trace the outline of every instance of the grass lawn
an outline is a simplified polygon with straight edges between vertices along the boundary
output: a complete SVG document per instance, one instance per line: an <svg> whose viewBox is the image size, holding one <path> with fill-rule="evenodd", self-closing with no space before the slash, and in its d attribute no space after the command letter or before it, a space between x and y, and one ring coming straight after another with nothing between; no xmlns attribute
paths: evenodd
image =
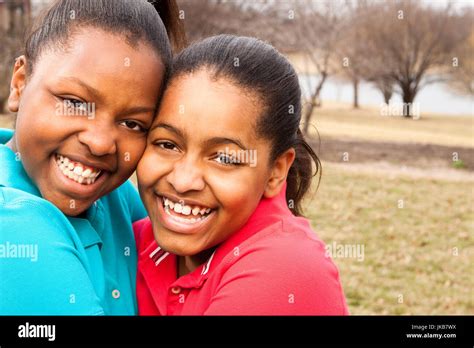
<svg viewBox="0 0 474 348"><path fill-rule="evenodd" d="M427 115L422 114L420 119L414 120L391 116L381 116L379 108L364 107L354 110L348 105L328 102L324 102L323 108L316 109L311 121L317 128L323 140L328 136L344 139L346 138L370 141L407 142L425 143L454 146L474 147L474 117ZM313 127L311 134L317 134Z"/></svg>
<svg viewBox="0 0 474 348"><path fill-rule="evenodd" d="M306 201L306 213L318 235L329 245L364 245L364 257L362 261L354 257L336 257L333 261L338 265L351 314L460 314L474 313L474 279L472 269L474 262L474 223L473 182L456 182L381 176L374 174L346 172L328 163L324 163L321 185L316 195Z"/></svg>

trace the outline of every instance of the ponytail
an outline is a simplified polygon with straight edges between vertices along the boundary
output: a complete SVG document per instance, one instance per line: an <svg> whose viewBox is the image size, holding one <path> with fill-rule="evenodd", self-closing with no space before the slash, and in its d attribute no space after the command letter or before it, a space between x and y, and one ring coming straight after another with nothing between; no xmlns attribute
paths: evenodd
<svg viewBox="0 0 474 348"><path fill-rule="evenodd" d="M296 157L288 173L286 195L287 202L290 202L290 208L296 216L303 216L302 202L303 198L310 188L313 177L318 175L318 187L321 179L322 166L318 157L310 145L306 141L300 129L298 129L296 135L296 140L294 146ZM313 161L315 166L313 173Z"/></svg>
<svg viewBox="0 0 474 348"><path fill-rule="evenodd" d="M172 45L175 52L178 52L183 49L186 45L186 38L183 24L179 17L179 8L175 0L150 0L150 2L158 13L167 31L169 39Z"/></svg>

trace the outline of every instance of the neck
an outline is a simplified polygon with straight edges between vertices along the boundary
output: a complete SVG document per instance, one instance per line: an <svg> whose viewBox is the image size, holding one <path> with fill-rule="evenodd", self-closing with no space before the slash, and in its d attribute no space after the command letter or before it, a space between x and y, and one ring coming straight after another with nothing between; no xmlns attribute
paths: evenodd
<svg viewBox="0 0 474 348"><path fill-rule="evenodd" d="M195 255L187 256L178 256L178 277L183 276L192 272L201 265L206 262L207 262L210 257L216 248L215 247L203 251Z"/></svg>

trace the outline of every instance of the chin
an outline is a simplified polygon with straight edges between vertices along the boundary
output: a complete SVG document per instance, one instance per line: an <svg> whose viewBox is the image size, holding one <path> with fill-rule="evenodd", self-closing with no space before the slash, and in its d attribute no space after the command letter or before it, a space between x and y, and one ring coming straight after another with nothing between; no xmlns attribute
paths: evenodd
<svg viewBox="0 0 474 348"><path fill-rule="evenodd" d="M200 252L194 248L189 248L189 244L193 243L190 241L178 243L174 240L170 240L171 238L174 239L177 237L165 238L160 238L156 232L154 235L157 243L162 249L173 254L180 256L192 256ZM184 244L187 243L188 247Z"/></svg>
<svg viewBox="0 0 474 348"><path fill-rule="evenodd" d="M82 202L79 202L75 201L75 206L73 207L70 206L69 203L72 198L70 199L65 199L64 201L60 202L57 203L47 198L44 198L49 201L54 205L64 214L68 216L75 216L79 215L85 211L89 208L91 204L86 204Z"/></svg>

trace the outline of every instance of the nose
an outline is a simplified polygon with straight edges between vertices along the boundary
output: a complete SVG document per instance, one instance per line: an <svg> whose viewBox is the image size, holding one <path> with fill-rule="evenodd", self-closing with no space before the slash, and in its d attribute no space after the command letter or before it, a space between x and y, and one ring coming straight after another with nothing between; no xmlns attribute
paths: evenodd
<svg viewBox="0 0 474 348"><path fill-rule="evenodd" d="M107 155L114 154L117 150L115 133L113 128L104 122L100 122L96 119L91 120L87 120L90 122L85 130L79 133L78 137L79 141L84 145L88 147L91 153L96 156L103 156Z"/></svg>
<svg viewBox="0 0 474 348"><path fill-rule="evenodd" d="M167 181L178 193L182 193L190 191L199 191L204 190L205 184L202 171L197 163L188 157L184 156L181 160L175 162L173 169L167 176Z"/></svg>

